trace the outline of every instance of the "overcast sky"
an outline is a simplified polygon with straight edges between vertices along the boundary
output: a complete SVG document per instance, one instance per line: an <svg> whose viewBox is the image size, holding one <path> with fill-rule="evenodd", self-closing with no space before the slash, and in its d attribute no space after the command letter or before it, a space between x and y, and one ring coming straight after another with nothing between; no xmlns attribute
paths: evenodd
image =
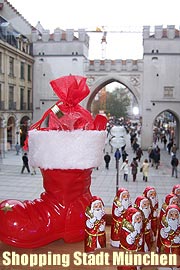
<svg viewBox="0 0 180 270"><path fill-rule="evenodd" d="M163 1L165 0L153 0L149 1L145 0L110 0L112 1L96 0L87 1L85 0L50 0L52 1L36 0L27 1L23 0L8 0L33 26L36 26L38 21L39 21L45 29L48 29L52 32L58 27L65 30L69 28L74 29L84 28L88 30L94 30L98 27L104 26L107 32L106 58L111 59L142 59L142 34L135 34L134 32L141 30L144 24L152 26L157 25L162 25L166 27L168 25L175 25L179 30L180 22L179 7L180 3L179 0ZM94 34L90 39L90 50L89 59L98 59L102 58L102 48L101 43L102 33ZM118 31L114 34L110 33L111 30ZM128 30L128 34L124 33Z"/></svg>

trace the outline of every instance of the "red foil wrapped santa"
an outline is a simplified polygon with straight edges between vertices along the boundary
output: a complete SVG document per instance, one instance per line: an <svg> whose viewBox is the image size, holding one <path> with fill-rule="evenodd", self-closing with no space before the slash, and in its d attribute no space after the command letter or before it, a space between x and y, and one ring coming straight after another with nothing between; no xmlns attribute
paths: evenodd
<svg viewBox="0 0 180 270"><path fill-rule="evenodd" d="M117 192L117 193L114 199L112 209L112 213L111 232L111 237L110 242L113 247L119 247L120 241L120 230L122 221L126 210L132 205L129 192L126 188L120 188Z"/></svg>
<svg viewBox="0 0 180 270"><path fill-rule="evenodd" d="M94 195L89 205L86 209L85 215L86 215L85 235L84 244L84 249L87 253L95 251L97 249L106 247L106 242L105 223L106 225L105 218L104 204L102 200L102 199Z"/></svg>
<svg viewBox="0 0 180 270"><path fill-rule="evenodd" d="M150 201L149 199L144 197L145 196L138 196L135 201L135 203L134 207L138 208L142 212L144 216L143 223L143 231L144 237L143 241L144 247L144 251L147 252L151 250L152 244L152 232L151 223L152 217Z"/></svg>
<svg viewBox="0 0 180 270"><path fill-rule="evenodd" d="M172 193L176 195L178 198L178 205L180 208L180 184L175 184L177 185L174 185L172 189Z"/></svg>
<svg viewBox="0 0 180 270"><path fill-rule="evenodd" d="M180 216L180 208L176 205L169 205L166 209L165 213L162 217L159 224L159 231L157 245L157 251L160 253L171 253L175 254L180 255L180 222L179 224Z"/></svg>
<svg viewBox="0 0 180 270"><path fill-rule="evenodd" d="M126 211L124 215L124 217L122 221L122 225L120 229L120 250L126 252L126 251L137 252L142 252L144 251L143 246L143 216L142 211L138 209L133 207L129 207ZM135 270L138 268L135 266L118 266L117 269L120 270Z"/></svg>
<svg viewBox="0 0 180 270"><path fill-rule="evenodd" d="M147 186L144 191L143 194L144 196L150 200L151 204L151 209L152 213L151 213L152 215L151 226L153 234L153 241L157 240L156 239L157 234L158 220L159 211L158 207L159 209L159 204L156 190L155 188L151 186Z"/></svg>
<svg viewBox="0 0 180 270"><path fill-rule="evenodd" d="M175 194L171 193L169 195L168 193L165 197L164 203L162 205L159 215L159 219L161 220L163 215L165 214L166 209L168 206L173 204L178 205L178 198Z"/></svg>

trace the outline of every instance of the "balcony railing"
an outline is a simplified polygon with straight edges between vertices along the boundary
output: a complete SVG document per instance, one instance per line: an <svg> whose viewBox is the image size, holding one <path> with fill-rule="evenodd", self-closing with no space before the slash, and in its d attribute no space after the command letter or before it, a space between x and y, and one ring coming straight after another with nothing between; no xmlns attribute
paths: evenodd
<svg viewBox="0 0 180 270"><path fill-rule="evenodd" d="M9 110L16 110L16 102L9 102Z"/></svg>
<svg viewBox="0 0 180 270"><path fill-rule="evenodd" d="M0 101L0 110L5 110L5 102L4 101Z"/></svg>

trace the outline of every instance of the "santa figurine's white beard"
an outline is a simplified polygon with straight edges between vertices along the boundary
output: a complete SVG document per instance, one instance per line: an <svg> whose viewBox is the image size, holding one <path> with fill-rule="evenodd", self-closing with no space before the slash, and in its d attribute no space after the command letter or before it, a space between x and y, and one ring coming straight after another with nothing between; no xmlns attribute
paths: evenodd
<svg viewBox="0 0 180 270"><path fill-rule="evenodd" d="M173 231L176 231L178 227L179 224L178 219L172 220L174 219L169 218L171 219L166 220L168 221L168 225L170 226Z"/></svg>
<svg viewBox="0 0 180 270"><path fill-rule="evenodd" d="M121 204L122 202L122 204L125 209L129 209L128 208L130 205L130 200L128 199L122 199Z"/></svg>
<svg viewBox="0 0 180 270"><path fill-rule="evenodd" d="M142 228L142 222L138 222L140 223L136 222L133 224L135 231L137 231L139 234Z"/></svg>
<svg viewBox="0 0 180 270"><path fill-rule="evenodd" d="M153 207L155 206L157 202L157 198L155 197L150 197L151 202Z"/></svg>
<svg viewBox="0 0 180 270"><path fill-rule="evenodd" d="M151 212L150 208L143 208L142 210L144 214L145 218L148 218Z"/></svg>
<svg viewBox="0 0 180 270"><path fill-rule="evenodd" d="M94 217L96 217L97 220L101 220L101 219L104 215L104 211L102 210L95 210L93 211Z"/></svg>

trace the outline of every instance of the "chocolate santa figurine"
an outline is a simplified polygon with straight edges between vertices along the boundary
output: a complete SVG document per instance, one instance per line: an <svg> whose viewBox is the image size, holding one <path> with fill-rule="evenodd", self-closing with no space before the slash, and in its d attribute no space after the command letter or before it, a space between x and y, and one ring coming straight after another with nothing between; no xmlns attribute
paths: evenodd
<svg viewBox="0 0 180 270"><path fill-rule="evenodd" d="M158 209L159 205L157 195L156 189L154 187L148 186L144 189L143 195L150 200L151 204L152 218L151 222L151 226L153 234L153 241L155 241L157 233L158 221L158 214L159 216Z"/></svg>
<svg viewBox="0 0 180 270"><path fill-rule="evenodd" d="M143 212L138 209L133 207L129 207L126 211L123 218L122 223L122 225L120 229L120 250L126 252L126 251L137 252L142 252L144 251L143 246ZM118 266L117 269L120 270L135 270L138 268L135 266Z"/></svg>
<svg viewBox="0 0 180 270"><path fill-rule="evenodd" d="M152 244L152 235L151 222L152 218L151 207L150 200L147 198L143 196L138 196L135 201L134 207L140 210L141 210L144 215L143 223L144 241L144 251L146 252L151 250Z"/></svg>
<svg viewBox="0 0 180 270"><path fill-rule="evenodd" d="M8 244L19 247L28 248L34 248L42 246L55 240L62 239L66 242L75 242L84 240L85 222L85 210L92 198L90 190L91 180L91 174L94 167L98 167L102 161L106 135L106 125L107 121L105 117L100 115L93 119L92 114L78 104L91 92L86 83L86 78L79 76L65 76L49 82L59 98L55 105L48 109L39 121L32 125L28 134L28 142L26 145L29 151L29 162L31 166L39 167L42 174L44 191L39 198L32 201L7 200L0 202L0 240ZM42 127L43 121L48 119L46 127Z"/></svg>
<svg viewBox="0 0 180 270"><path fill-rule="evenodd" d="M98 197L94 196L93 196L89 206L86 209L85 215L86 215L85 235L84 242L84 249L87 253L95 251L97 249L106 247L106 242L105 223L105 216L104 205L102 199Z"/></svg>
<svg viewBox="0 0 180 270"><path fill-rule="evenodd" d="M117 193L114 199L112 209L112 213L111 232L111 237L110 242L113 247L119 247L120 239L120 231L121 223L123 219L123 216L128 208L128 207L132 206L132 205L129 192L126 188L120 188L117 192Z"/></svg>
<svg viewBox="0 0 180 270"><path fill-rule="evenodd" d="M169 195L168 193L165 197L164 203L162 205L161 210L160 208L159 219L161 220L163 215L165 214L166 209L168 206L173 204L178 205L178 198L175 194L171 193Z"/></svg>
<svg viewBox="0 0 180 270"><path fill-rule="evenodd" d="M180 253L180 222L179 224L180 216L180 208L176 205L169 205L166 209L165 213L162 217L159 224L159 231L157 245L157 252L162 253L167 253L165 254L171 253L179 255Z"/></svg>
<svg viewBox="0 0 180 270"><path fill-rule="evenodd" d="M176 195L178 198L178 205L180 208L180 184L175 184L177 185L174 185L172 189L172 193Z"/></svg>

